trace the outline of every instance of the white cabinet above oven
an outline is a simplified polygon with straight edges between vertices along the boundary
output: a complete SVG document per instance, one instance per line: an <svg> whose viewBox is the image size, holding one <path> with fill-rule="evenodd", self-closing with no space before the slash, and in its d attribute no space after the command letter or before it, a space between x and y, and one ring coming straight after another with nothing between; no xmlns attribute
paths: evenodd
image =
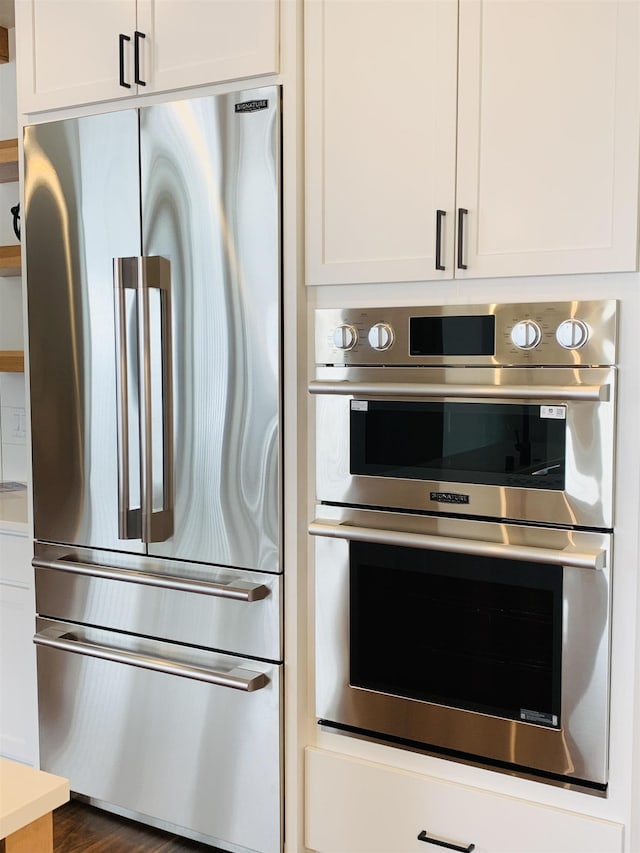
<svg viewBox="0 0 640 853"><path fill-rule="evenodd" d="M638 3L621 0L578 0L568 3L514 3L509 0L417 0L410 2L345 2L308 0L306 7L307 284L404 281L625 270L636 270L638 173Z"/></svg>

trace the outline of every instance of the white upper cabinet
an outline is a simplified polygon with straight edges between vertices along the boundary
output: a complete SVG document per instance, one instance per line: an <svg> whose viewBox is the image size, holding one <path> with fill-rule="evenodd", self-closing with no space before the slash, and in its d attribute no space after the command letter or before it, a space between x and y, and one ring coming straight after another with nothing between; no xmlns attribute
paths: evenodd
<svg viewBox="0 0 640 853"><path fill-rule="evenodd" d="M26 113L116 99L149 92L165 91L272 73L278 71L278 0L106 0L16 0L16 17L19 111Z"/></svg>
<svg viewBox="0 0 640 853"><path fill-rule="evenodd" d="M311 284L425 279L450 276L453 253L455 176L457 0L307 0L305 8L306 106L307 280ZM435 245L440 219L440 251Z"/></svg>
<svg viewBox="0 0 640 853"><path fill-rule="evenodd" d="M136 5L134 0L16 0L16 49L18 96L18 110L23 113L116 98L136 93L135 84L131 86L133 78L133 35L136 28ZM120 86L120 78L132 88ZM126 42L121 35L131 40Z"/></svg>
<svg viewBox="0 0 640 853"><path fill-rule="evenodd" d="M206 83L251 77L278 72L279 42L278 0L138 0L138 30L147 35L141 48L141 78L146 81L146 91L164 91Z"/></svg>
<svg viewBox="0 0 640 853"><path fill-rule="evenodd" d="M464 217L463 252L467 271L456 268L456 277L636 270L638 179L638 5L634 0L553 0L460 0L457 181L456 205L470 212Z"/></svg>
<svg viewBox="0 0 640 853"><path fill-rule="evenodd" d="M523 275L631 270L637 269L639 97L638 0L306 0L307 280L309 284L432 280L438 278Z"/></svg>

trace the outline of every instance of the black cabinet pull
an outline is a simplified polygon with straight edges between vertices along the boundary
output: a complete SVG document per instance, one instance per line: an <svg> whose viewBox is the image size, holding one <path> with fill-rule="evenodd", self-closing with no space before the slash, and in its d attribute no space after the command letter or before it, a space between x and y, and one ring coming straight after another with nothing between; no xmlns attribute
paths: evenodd
<svg viewBox="0 0 640 853"><path fill-rule="evenodd" d="M476 846L472 843L465 847L433 838L428 836L426 831L423 829L417 837L418 840L441 847L459 852L460 853L472 853Z"/></svg>
<svg viewBox="0 0 640 853"><path fill-rule="evenodd" d="M124 43L130 41L130 37L121 33L119 36L119 80L120 86L127 88L131 88L131 85L125 81L125 70L124 47Z"/></svg>
<svg viewBox="0 0 640 853"><path fill-rule="evenodd" d="M464 239L463 235L464 223L464 216L468 214L468 210L463 208L459 208L458 213L458 230L457 253L458 257L457 262L458 269L467 270L467 265L463 263L464 251Z"/></svg>
<svg viewBox="0 0 640 853"><path fill-rule="evenodd" d="M144 33L136 30L134 34L134 67L135 83L139 85L146 86L146 82L140 78L140 39L144 39L146 37Z"/></svg>
<svg viewBox="0 0 640 853"><path fill-rule="evenodd" d="M446 211L438 209L436 212L436 241L435 264L436 270L445 270L445 266L441 263L442 235L442 220L446 215Z"/></svg>

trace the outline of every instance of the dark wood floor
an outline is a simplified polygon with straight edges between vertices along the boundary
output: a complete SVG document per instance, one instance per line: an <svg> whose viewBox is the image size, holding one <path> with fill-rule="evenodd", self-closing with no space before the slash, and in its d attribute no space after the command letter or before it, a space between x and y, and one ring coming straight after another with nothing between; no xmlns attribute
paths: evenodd
<svg viewBox="0 0 640 853"><path fill-rule="evenodd" d="M94 808L78 800L73 800L53 812L54 840L54 853L184 853L188 851L200 851L208 853L215 853L217 848L195 842Z"/></svg>

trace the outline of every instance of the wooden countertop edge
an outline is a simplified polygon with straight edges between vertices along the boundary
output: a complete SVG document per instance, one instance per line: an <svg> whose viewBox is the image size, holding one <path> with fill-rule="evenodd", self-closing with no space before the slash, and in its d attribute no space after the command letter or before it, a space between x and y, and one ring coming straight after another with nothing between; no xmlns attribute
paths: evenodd
<svg viewBox="0 0 640 853"><path fill-rule="evenodd" d="M0 759L0 838L4 838L19 830L68 801L70 796L69 781L64 778L4 759Z"/></svg>

